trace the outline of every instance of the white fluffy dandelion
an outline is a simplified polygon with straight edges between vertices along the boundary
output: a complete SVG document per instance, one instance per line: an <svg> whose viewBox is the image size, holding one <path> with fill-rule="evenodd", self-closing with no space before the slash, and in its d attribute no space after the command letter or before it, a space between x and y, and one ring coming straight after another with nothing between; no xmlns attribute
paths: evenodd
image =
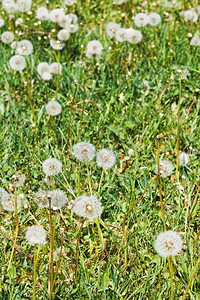
<svg viewBox="0 0 200 300"><path fill-rule="evenodd" d="M144 13L140 13L136 14L136 15L134 19L134 22L137 27L142 27L146 26L149 22L149 16Z"/></svg>
<svg viewBox="0 0 200 300"><path fill-rule="evenodd" d="M116 33L118 29L119 31L120 25L114 22L111 22L105 25L106 30L106 34L107 32L108 36L112 37L116 37Z"/></svg>
<svg viewBox="0 0 200 300"><path fill-rule="evenodd" d="M65 29L69 31L69 33L75 33L78 29L79 27L77 23L75 24L70 24L70 25L65 27Z"/></svg>
<svg viewBox="0 0 200 300"><path fill-rule="evenodd" d="M14 39L14 34L12 32L8 31L4 32L3 32L1 36L1 41L6 44L12 43Z"/></svg>
<svg viewBox="0 0 200 300"><path fill-rule="evenodd" d="M45 7L39 7L36 12L36 16L38 20L43 21L45 21L49 19L49 12L47 8Z"/></svg>
<svg viewBox="0 0 200 300"><path fill-rule="evenodd" d="M64 43L62 41L58 40L51 39L50 42L51 47L55 50L62 50L64 46Z"/></svg>
<svg viewBox="0 0 200 300"><path fill-rule="evenodd" d="M28 40L23 40L19 42L18 41L17 49L18 50L16 50L19 55L25 55L23 56L30 55L33 51L33 44Z"/></svg>
<svg viewBox="0 0 200 300"><path fill-rule="evenodd" d="M15 55L11 57L9 61L10 66L13 70L20 71L24 70L24 69L26 66L25 58L23 56L19 55Z"/></svg>
<svg viewBox="0 0 200 300"><path fill-rule="evenodd" d="M159 14L157 13L150 13L148 17L149 17L149 23L151 26L155 26L159 24L161 22L161 18Z"/></svg>
<svg viewBox="0 0 200 300"><path fill-rule="evenodd" d="M163 257L174 256L178 254L181 251L182 247L182 240L179 234L173 231L167 231L160 233L157 237L155 243L155 249L159 255Z"/></svg>
<svg viewBox="0 0 200 300"><path fill-rule="evenodd" d="M45 243L46 237L46 232L43 227L36 225L32 225L34 226L28 227L28 228L25 235L26 241L31 245L39 244L42 245Z"/></svg>
<svg viewBox="0 0 200 300"><path fill-rule="evenodd" d="M2 198L1 201L1 202L3 209L7 210L8 211L15 211L15 194L11 194L7 193L7 194L5 193ZM17 209L19 209L21 205L21 197L17 195Z"/></svg>
<svg viewBox="0 0 200 300"><path fill-rule="evenodd" d="M37 71L39 74L40 75L41 75L45 72L49 72L49 64L46 62L41 62L37 67Z"/></svg>
<svg viewBox="0 0 200 300"><path fill-rule="evenodd" d="M183 165L187 165L189 162L189 158L193 155L189 154L188 154L184 152L183 152L179 154L179 166Z"/></svg>
<svg viewBox="0 0 200 300"><path fill-rule="evenodd" d="M49 198L51 202L51 208L55 210L62 208L67 202L67 198L65 194L63 194L65 193L59 190L52 190L47 192L47 205L49 208Z"/></svg>
<svg viewBox="0 0 200 300"><path fill-rule="evenodd" d="M117 29L116 33L115 37L116 35L116 40L120 42L122 42L126 41L126 33L127 29L125 28L121 28Z"/></svg>
<svg viewBox="0 0 200 300"><path fill-rule="evenodd" d="M95 40L91 41L87 44L86 55L89 59L90 58L93 56L96 56L98 58L102 57L101 56L102 51L103 47L102 49L102 45L98 40Z"/></svg>
<svg viewBox="0 0 200 300"><path fill-rule="evenodd" d="M200 44L200 36L196 35L191 39L190 45L195 46L199 46Z"/></svg>
<svg viewBox="0 0 200 300"><path fill-rule="evenodd" d="M57 38L62 41L65 41L69 39L70 35L69 31L67 29L63 29L59 31L57 35Z"/></svg>
<svg viewBox="0 0 200 300"><path fill-rule="evenodd" d="M48 158L50 159L45 160L42 165L43 170L46 175L49 176L53 176L57 175L61 172L62 168L62 164L59 160L52 158Z"/></svg>
<svg viewBox="0 0 200 300"><path fill-rule="evenodd" d="M69 15L64 15L60 20L58 24L59 24L59 26L64 28L69 27L71 23L71 19Z"/></svg>
<svg viewBox="0 0 200 300"><path fill-rule="evenodd" d="M25 181L25 175L23 174L17 174L17 173L13 175L12 178L12 183L15 187L19 187L23 185Z"/></svg>
<svg viewBox="0 0 200 300"><path fill-rule="evenodd" d="M48 81L52 79L52 74L48 71L49 72L44 72L41 74L41 78L45 81Z"/></svg>
<svg viewBox="0 0 200 300"><path fill-rule="evenodd" d="M50 20L55 23L59 23L59 22L64 16L65 15L63 10L59 8L55 9L54 9L50 11L49 16Z"/></svg>
<svg viewBox="0 0 200 300"><path fill-rule="evenodd" d="M32 5L32 0L18 0L16 4L17 4L17 9L21 12L25 12L29 11Z"/></svg>
<svg viewBox="0 0 200 300"><path fill-rule="evenodd" d="M0 16L0 29L4 24L5 22L4 21Z"/></svg>
<svg viewBox="0 0 200 300"><path fill-rule="evenodd" d="M80 196L82 197L78 197L75 201L72 210L75 214L81 217L87 218L92 220L97 218L100 217L101 214L103 209L101 202L96 196Z"/></svg>
<svg viewBox="0 0 200 300"><path fill-rule="evenodd" d="M17 10L17 6L14 0L3 0L2 3L3 8L8 12L6 13L10 13L11 14L16 12Z"/></svg>
<svg viewBox="0 0 200 300"><path fill-rule="evenodd" d="M61 74L62 70L62 65L59 63L55 62L51 64L50 64L49 68L49 72L55 74L59 74L57 73Z"/></svg>
<svg viewBox="0 0 200 300"><path fill-rule="evenodd" d="M48 195L48 191L39 190L39 191L35 193L33 198L36 204L41 208L49 207L48 206L48 201L47 203L48 199L47 197Z"/></svg>
<svg viewBox="0 0 200 300"><path fill-rule="evenodd" d="M95 148L92 144L85 142L77 142L79 143L75 144L72 150L73 155L75 156L77 160L82 161L90 161L94 158L95 154Z"/></svg>
<svg viewBox="0 0 200 300"><path fill-rule="evenodd" d="M64 0L64 2L67 6L71 6L76 3L76 0Z"/></svg>
<svg viewBox="0 0 200 300"><path fill-rule="evenodd" d="M116 162L116 157L113 151L112 151L108 149L104 149L100 150L97 154L96 161L97 161L97 165L103 168L104 169L108 169L112 167L113 167Z"/></svg>
<svg viewBox="0 0 200 300"><path fill-rule="evenodd" d="M46 111L49 115L54 116L59 115L61 113L62 109L61 105L56 101L52 100L54 101L51 101L47 104L45 108L46 108Z"/></svg>
<svg viewBox="0 0 200 300"><path fill-rule="evenodd" d="M23 24L23 19L22 18L18 18L15 22L15 26L19 26Z"/></svg>
<svg viewBox="0 0 200 300"><path fill-rule="evenodd" d="M159 164L160 170L160 176L162 177L166 177L172 174L174 167L172 163L170 161L166 160L160 160ZM158 174L158 166L156 166L155 171L156 174Z"/></svg>
<svg viewBox="0 0 200 300"><path fill-rule="evenodd" d="M132 28L130 28L126 30L125 37L128 42L136 44L140 42L142 38L142 36L141 32Z"/></svg>

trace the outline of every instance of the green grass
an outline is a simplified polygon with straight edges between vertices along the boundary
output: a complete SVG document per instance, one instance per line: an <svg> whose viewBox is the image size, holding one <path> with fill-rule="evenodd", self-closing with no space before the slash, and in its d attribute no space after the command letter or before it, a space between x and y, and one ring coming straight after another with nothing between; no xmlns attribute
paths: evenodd
<svg viewBox="0 0 200 300"><path fill-rule="evenodd" d="M25 186L18 188L18 193L24 193L25 199L18 213L19 221L19 231L11 269L7 270L13 244L13 235L15 228L15 214L1 209L0 233L1 245L0 264L1 268L0 291L0 299L31 299L33 288L33 264L34 248L26 243L25 234L27 227L40 223L47 232L47 241L40 251L38 259L36 286L37 299L47 299L50 239L49 226L46 210L39 208L34 201L34 193L41 189L48 190L53 188L44 181L45 176L42 170L42 162L52 156L63 162L63 171L76 196L78 196L78 180L79 164L71 153L72 146L79 141L87 141L93 144L97 150L108 148L114 151L117 157L117 163L112 169L105 172L100 192L100 196L104 209L100 220L100 224L105 244L102 250L96 223L91 221L85 221L80 236L78 272L76 283L74 279L76 264L76 246L80 225L80 221L66 205L63 210L64 223L58 211L52 211L53 217L57 214L54 249L60 247L62 239L66 254L61 257L61 263L54 289L54 299L113 299L170 299L171 285L168 262L157 254L154 248L154 242L157 235L164 230L161 211L158 181L154 181L143 197L130 213L126 221L127 250L128 264L125 269L124 259L125 255L123 236L123 220L126 213L137 200L155 175L158 142L160 146L160 156L176 165L177 121L179 90L178 74L172 69L175 65L182 69L187 68L191 73L182 83L182 92L180 122L180 151L195 153L188 165L180 167L179 182L175 177L175 173L161 181L167 229L179 232L183 241L183 250L173 258L174 278L174 299L181 299L185 291L198 259L199 251L199 178L200 174L199 153L200 144L199 89L200 84L199 67L200 49L191 45L188 33L195 34L199 27L199 20L195 23L187 22L178 15L182 8L169 9L158 3L154 6L151 0L149 12L154 11L161 14L162 22L156 27L157 41L154 40L154 29L149 25L141 29L144 38L138 45L132 45L127 42L115 44L105 33L104 23L118 22L122 27L137 29L132 18L137 13L143 11L148 12L147 7L136 1L129 1L120 7L112 5L112 1L77 1L78 3L68 9L67 13L73 12L78 15L79 30L72 35L68 43L68 52L64 48L60 53L60 61L64 69L59 79L58 100L63 109L62 113L54 119L59 137L58 141L45 109L46 103L55 97L56 83L56 74L50 82L44 82L37 73L37 66L41 61L56 62L55 52L50 48L48 39L43 39L44 35L36 33L19 36L15 34L15 40L28 39L34 44L34 52L28 58L28 66L31 90L37 121L37 137L33 129L33 119L25 88L26 72L13 72L9 66L9 60L12 55L10 45L0 44L0 124L1 128L0 143L0 186L13 193L12 175L19 171L26 175ZM42 1L34 1L33 15L23 14L25 24L30 24L34 31L44 31L48 33L56 26L49 21L36 26L35 13L36 8L44 5ZM102 56L98 63L86 58L85 53L87 43L94 39L101 41L103 46ZM102 170L92 161L89 165L91 176L93 192L97 192ZM187 299L195 300L200 298L200 290L199 269L190 287ZM86 167L81 163L80 172L81 184L80 193L90 195ZM74 199L66 189L67 184L61 174L55 178L55 188L65 191L69 202ZM5 24L0 31L12 30L12 19L0 8ZM75 103L72 115L70 141L68 139L69 120L73 96ZM59 0L46 6L50 9L61 6ZM143 80L148 80L150 88L148 93L143 86ZM127 161L123 160L128 154L129 149L133 149L133 154ZM166 22L166 12L172 13L173 19ZM187 10L195 5L191 2L186 3ZM105 2L107 5L103 23L102 19ZM83 115L81 133L80 122L83 108ZM24 27L15 29L24 33ZM52 37L57 35L58 27ZM59 233L64 227L64 234ZM76 91L75 79L78 83ZM20 17L19 12L14 18Z"/></svg>

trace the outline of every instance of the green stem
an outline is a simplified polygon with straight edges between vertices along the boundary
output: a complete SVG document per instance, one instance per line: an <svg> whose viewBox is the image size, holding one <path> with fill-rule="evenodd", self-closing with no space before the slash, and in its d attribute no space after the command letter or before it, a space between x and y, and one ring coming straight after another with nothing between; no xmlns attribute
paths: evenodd
<svg viewBox="0 0 200 300"><path fill-rule="evenodd" d="M180 114L181 98L181 80L179 77L179 96L178 109L178 113L177 128L177 155L176 170L176 179L178 179L178 175L179 163L179 151L180 135L179 137L180 133Z"/></svg>
<svg viewBox="0 0 200 300"><path fill-rule="evenodd" d="M69 120L68 131L68 142L70 146L70 141L71 127L71 122L73 114L73 110L74 102L78 86L76 83L74 95L72 100L70 114Z"/></svg>
<svg viewBox="0 0 200 300"><path fill-rule="evenodd" d="M35 294L36 286L36 266L37 262L36 255L36 245L34 245L34 269L33 284L33 300L37 299L36 298Z"/></svg>
<svg viewBox="0 0 200 300"><path fill-rule="evenodd" d="M171 278L171 289L170 300L173 300L173 282L174 274L173 267L172 258L170 257L168 257L168 261L169 267Z"/></svg>
<svg viewBox="0 0 200 300"><path fill-rule="evenodd" d="M50 115L50 119L53 126L54 132L55 130L56 137L59 143L59 137L55 124L54 119L52 115Z"/></svg>
<svg viewBox="0 0 200 300"><path fill-rule="evenodd" d="M99 220L97 217L96 222L98 230L99 237L101 242L102 247L104 247L104 244L103 235L100 227Z"/></svg>
<svg viewBox="0 0 200 300"><path fill-rule="evenodd" d="M26 62L26 70L27 86L27 94L28 98L31 108L31 110L32 112L35 125L36 127L37 125L36 120L36 116L35 113L32 99L31 95L31 91L30 82L28 74L28 68L27 59Z"/></svg>
<svg viewBox="0 0 200 300"><path fill-rule="evenodd" d="M76 248L76 260L75 273L74 280L76 284L77 274L78 267L79 253L79 248L80 236L83 225L85 220L84 219L81 223L79 230L77 241Z"/></svg>
<svg viewBox="0 0 200 300"><path fill-rule="evenodd" d="M52 220L51 204L51 200L49 197L49 216L50 234L50 247L49 264L49 280L48 284L49 296L49 300L53 299L52 298L53 290L53 256L54 242L54 238L53 236L54 232Z"/></svg>
<svg viewBox="0 0 200 300"><path fill-rule="evenodd" d="M15 186L15 209L16 223L15 236L14 240L11 254L8 266L7 271L10 269L11 265L14 252L14 251L16 244L18 233L19 228L18 221L18 216L17 201L17 189Z"/></svg>
<svg viewBox="0 0 200 300"><path fill-rule="evenodd" d="M102 171L99 185L97 195L97 199L99 195L102 182L104 173L104 169L102 169Z"/></svg>
<svg viewBox="0 0 200 300"><path fill-rule="evenodd" d="M92 192L92 188L90 174L88 166L88 162L86 161L87 174L88 178L88 181L91 197L93 193Z"/></svg>
<svg viewBox="0 0 200 300"><path fill-rule="evenodd" d="M55 97L55 101L57 101L57 98L59 86L59 75L60 75L59 71L59 67L58 65L58 70L56 82L56 88ZM56 59L59 64L60 62L60 50L58 53L58 56L56 56Z"/></svg>
<svg viewBox="0 0 200 300"><path fill-rule="evenodd" d="M81 67L82 82L83 84L83 103L81 115L80 119L80 123L78 137L79 139L81 135L82 126L83 116L85 108L86 103L85 99L86 101L85 96L85 82L83 72Z"/></svg>
<svg viewBox="0 0 200 300"><path fill-rule="evenodd" d="M158 171L158 175L159 191L160 200L161 208L162 216L164 228L165 232L167 230L166 227L165 216L163 204L162 194L161 187L160 169L159 151L159 142L158 144L158 152L157 161Z"/></svg>
<svg viewBox="0 0 200 300"><path fill-rule="evenodd" d="M148 185L142 194L139 198L131 207L126 214L123 221L123 238L124 242L125 256L124 254L125 260L125 268L127 264L127 252L125 251L127 251L126 247L127 249L126 231L126 227L125 226L126 220L129 214L132 210L139 202L142 199L146 192L153 182L157 177L158 176L155 176Z"/></svg>
<svg viewBox="0 0 200 300"><path fill-rule="evenodd" d="M190 279L187 287L183 296L182 300L185 300L191 284L195 275L195 274L198 269L200 262L200 258L199 256L199 260L198 260L194 270Z"/></svg>

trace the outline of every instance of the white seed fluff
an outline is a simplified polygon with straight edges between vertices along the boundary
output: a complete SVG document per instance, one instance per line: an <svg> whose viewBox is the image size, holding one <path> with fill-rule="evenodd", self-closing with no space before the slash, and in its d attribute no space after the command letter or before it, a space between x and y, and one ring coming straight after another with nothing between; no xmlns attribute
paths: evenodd
<svg viewBox="0 0 200 300"><path fill-rule="evenodd" d="M159 24L161 22L161 18L159 14L157 13L150 13L148 17L149 17L149 23L151 26L155 26Z"/></svg>
<svg viewBox="0 0 200 300"><path fill-rule="evenodd" d="M113 167L116 162L116 157L113 151L112 151L108 149L104 149L100 150L97 154L96 161L97 161L97 165L103 168L104 169L108 169L112 167Z"/></svg>
<svg viewBox="0 0 200 300"><path fill-rule="evenodd" d="M117 29L116 33L115 37L116 35L116 40L120 42L122 42L126 41L126 33L127 29L125 28L121 28Z"/></svg>
<svg viewBox="0 0 200 300"><path fill-rule="evenodd" d="M55 23L58 23L64 16L65 15L63 10L58 8L59 9L54 9L50 11L49 16L50 20Z"/></svg>
<svg viewBox="0 0 200 300"><path fill-rule="evenodd" d="M125 37L128 42L136 44L140 42L142 38L142 35L140 31L138 30L132 29L134 28L130 28L126 30Z"/></svg>
<svg viewBox="0 0 200 300"><path fill-rule="evenodd" d="M23 40L19 42L18 43L17 50L16 50L19 55L30 55L33 51L33 44L28 40Z"/></svg>
<svg viewBox="0 0 200 300"><path fill-rule="evenodd" d="M62 41L65 41L69 39L70 35L69 31L67 29L63 29L59 31L57 35L57 38Z"/></svg>
<svg viewBox="0 0 200 300"><path fill-rule="evenodd" d="M98 40L95 40L91 41L87 44L86 55L89 59L90 58L93 56L97 56L95 57L99 58L101 57L102 50L103 48L101 42L98 41Z"/></svg>
<svg viewBox="0 0 200 300"><path fill-rule="evenodd" d="M51 39L50 42L51 47L55 50L62 50L64 46L64 43L62 41L58 40Z"/></svg>
<svg viewBox="0 0 200 300"><path fill-rule="evenodd" d="M47 192L47 199L48 197L47 204L48 208L49 206L49 198L51 201L51 208L55 210L62 208L67 202L67 198L65 194L63 194L65 193L59 190L52 190Z"/></svg>
<svg viewBox="0 0 200 300"><path fill-rule="evenodd" d="M57 175L61 172L62 168L62 164L59 160L52 158L48 158L50 159L45 160L42 165L44 173L48 176L53 176Z"/></svg>
<svg viewBox="0 0 200 300"><path fill-rule="evenodd" d="M134 22L137 27L142 27L146 26L149 22L149 16L144 13L140 13L136 14L136 15L134 19Z"/></svg>
<svg viewBox="0 0 200 300"><path fill-rule="evenodd" d="M37 67L37 71L39 74L40 75L41 75L45 72L49 72L49 64L46 62L41 62Z"/></svg>
<svg viewBox="0 0 200 300"><path fill-rule="evenodd" d="M190 45L195 46L199 46L200 44L200 36L197 35L195 36L191 39Z"/></svg>
<svg viewBox="0 0 200 300"><path fill-rule="evenodd" d="M94 219L98 218L101 214L103 209L101 202L96 196L79 196L75 201L73 206L72 211L79 216L82 217L93 220Z"/></svg>
<svg viewBox="0 0 200 300"><path fill-rule="evenodd" d="M50 64L49 68L49 72L55 74L59 74L57 73L61 74L62 70L62 65L59 63L55 62L51 64Z"/></svg>
<svg viewBox="0 0 200 300"><path fill-rule="evenodd" d="M49 12L47 8L45 7L39 7L36 12L36 18L37 16L38 20L43 21L45 21L49 19Z"/></svg>
<svg viewBox="0 0 200 300"><path fill-rule="evenodd" d="M155 249L159 255L163 257L174 256L176 255L181 251L182 247L182 240L179 234L173 231L167 231L160 233L157 237L155 241Z"/></svg>
<svg viewBox="0 0 200 300"><path fill-rule="evenodd" d="M12 0L3 0L2 3L3 8L8 12L6 13L10 13L11 14L16 12L17 11L17 7L16 3Z"/></svg>
<svg viewBox="0 0 200 300"><path fill-rule="evenodd" d="M106 32L108 35L108 36L112 37L116 37L116 33L117 31L120 27L120 25L116 23L112 22L109 23L105 25L106 31Z"/></svg>
<svg viewBox="0 0 200 300"><path fill-rule="evenodd" d="M6 195L5 193L1 200L1 203L3 208L8 211L15 211L15 194L11 194L7 193ZM18 195L17 197L17 209L19 209L21 205L21 199Z"/></svg>
<svg viewBox="0 0 200 300"><path fill-rule="evenodd" d="M14 39L14 34L12 32L8 31L7 31L3 33L2 33L1 37L1 41L6 44L12 43Z"/></svg>
<svg viewBox="0 0 200 300"><path fill-rule="evenodd" d="M41 74L41 78L45 81L48 81L52 79L52 74L49 72L44 72Z"/></svg>
<svg viewBox="0 0 200 300"><path fill-rule="evenodd" d="M34 225L30 227L29 226L26 232L25 237L27 241L30 245L41 244L42 246L45 242L46 238L46 232L43 227L36 225Z"/></svg>
<svg viewBox="0 0 200 300"><path fill-rule="evenodd" d="M90 161L94 158L95 154L95 148L92 144L85 142L77 142L79 143L75 144L72 150L73 155L75 156L77 160L82 161Z"/></svg>
<svg viewBox="0 0 200 300"><path fill-rule="evenodd" d="M25 12L29 11L32 5L32 0L18 0L16 4L17 4L17 9L21 12Z"/></svg>
<svg viewBox="0 0 200 300"><path fill-rule="evenodd" d="M64 2L67 6L71 6L76 3L76 0L64 0Z"/></svg>
<svg viewBox="0 0 200 300"><path fill-rule="evenodd" d="M10 67L14 70L18 71L22 71L26 66L26 63L24 57L20 55L15 55L11 57L9 61Z"/></svg>
<svg viewBox="0 0 200 300"><path fill-rule="evenodd" d="M179 166L183 165L187 165L189 161L189 157L192 155L183 152L179 154Z"/></svg>
<svg viewBox="0 0 200 300"><path fill-rule="evenodd" d="M172 174L174 168L172 163L170 161L166 160L160 160L159 164L160 168L160 176L162 177L166 177ZM158 174L158 166L156 166L155 171L156 174Z"/></svg>
<svg viewBox="0 0 200 300"><path fill-rule="evenodd" d="M45 108L46 108L46 111L49 115L54 116L59 115L61 113L62 109L61 105L56 101L52 100L54 101L51 101L47 104Z"/></svg>

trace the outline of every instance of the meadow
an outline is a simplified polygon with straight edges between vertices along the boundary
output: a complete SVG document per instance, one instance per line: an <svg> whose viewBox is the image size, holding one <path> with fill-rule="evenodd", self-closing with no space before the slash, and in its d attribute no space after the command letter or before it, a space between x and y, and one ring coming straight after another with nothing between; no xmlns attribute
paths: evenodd
<svg viewBox="0 0 200 300"><path fill-rule="evenodd" d="M0 300L37 299L111 300L154 299L158 300L169 299L200 299L200 223L199 219L200 165L199 160L200 138L200 21L200 7L197 0L186 1L88 0L41 1L37 0L2 0L0 4L0 128L0 251Z"/></svg>

